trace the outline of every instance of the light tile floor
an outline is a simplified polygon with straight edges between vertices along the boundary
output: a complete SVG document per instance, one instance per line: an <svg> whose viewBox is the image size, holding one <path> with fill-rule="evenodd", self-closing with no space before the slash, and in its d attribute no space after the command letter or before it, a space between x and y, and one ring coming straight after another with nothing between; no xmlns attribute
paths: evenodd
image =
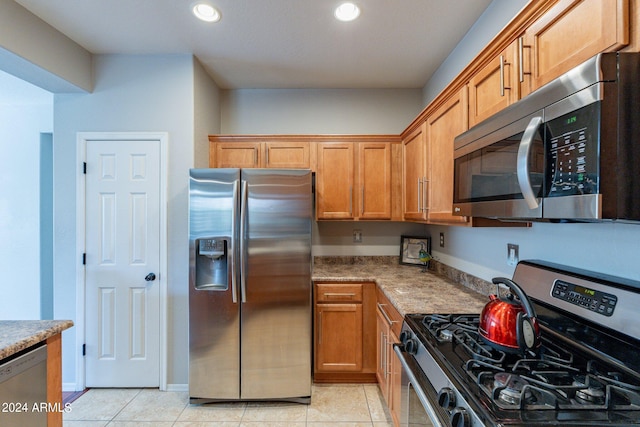
<svg viewBox="0 0 640 427"><path fill-rule="evenodd" d="M91 389L72 403L69 411L64 414L64 427L218 427L262 426L271 427L287 426L296 427L389 427L393 425L387 408L377 385L373 384L361 385L357 384L337 385L314 384L312 388L311 404L279 403L272 402L258 403L237 403L194 405L189 404L188 392L162 392L156 389Z"/></svg>

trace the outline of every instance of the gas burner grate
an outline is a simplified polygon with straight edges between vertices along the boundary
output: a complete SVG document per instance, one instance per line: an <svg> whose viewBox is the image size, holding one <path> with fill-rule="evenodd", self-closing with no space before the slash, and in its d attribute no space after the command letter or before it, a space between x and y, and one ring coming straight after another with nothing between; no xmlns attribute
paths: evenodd
<svg viewBox="0 0 640 427"><path fill-rule="evenodd" d="M458 332L454 334L455 342L463 347L470 357L471 357L475 360L479 360L498 365L501 365L505 360L507 356L505 352L495 349L485 343L480 337L479 332L475 331L470 331Z"/></svg>
<svg viewBox="0 0 640 427"><path fill-rule="evenodd" d="M422 324L438 342L443 342L452 341L454 333L459 330L466 331L472 331L477 330L479 322L477 315L441 315L435 314L433 315L425 315L422 319Z"/></svg>

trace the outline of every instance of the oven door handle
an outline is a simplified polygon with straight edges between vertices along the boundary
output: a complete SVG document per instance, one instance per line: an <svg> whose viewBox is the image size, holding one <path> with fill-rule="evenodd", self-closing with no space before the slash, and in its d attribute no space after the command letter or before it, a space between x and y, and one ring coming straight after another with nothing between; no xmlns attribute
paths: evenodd
<svg viewBox="0 0 640 427"><path fill-rule="evenodd" d="M542 117L538 116L534 116L530 121L525 130L518 149L517 158L517 176L520 189L527 204L530 210L536 209L539 207L539 203L533 191L529 174L529 160L531 147L537 131L543 121Z"/></svg>
<svg viewBox="0 0 640 427"><path fill-rule="evenodd" d="M414 374L406 361L406 357L401 345L394 344L393 348L402 366L403 371L408 376L409 380L414 386L413 388L417 395L422 405L432 422L434 427L448 427L448 420L443 421L438 413L436 412L429 399L424 392L422 388L419 381Z"/></svg>

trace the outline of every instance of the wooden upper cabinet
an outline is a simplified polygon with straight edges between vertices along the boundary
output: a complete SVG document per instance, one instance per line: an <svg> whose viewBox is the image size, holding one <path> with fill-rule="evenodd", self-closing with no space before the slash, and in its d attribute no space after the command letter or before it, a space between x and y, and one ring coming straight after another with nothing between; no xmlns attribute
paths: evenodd
<svg viewBox="0 0 640 427"><path fill-rule="evenodd" d="M317 219L354 219L354 186L355 182L354 165L354 148L352 142L320 142L317 146L316 202L316 209Z"/></svg>
<svg viewBox="0 0 640 427"><path fill-rule="evenodd" d="M428 147L428 179L426 183L428 190L424 192L429 195L425 202L428 222L457 223L467 223L467 217L452 215L453 201L454 164L453 156L454 152L454 141L455 137L468 129L468 122L467 95L466 88L463 87L456 95L452 97L426 119L426 139Z"/></svg>
<svg viewBox="0 0 640 427"><path fill-rule="evenodd" d="M491 116L519 99L518 66L516 51L518 46L515 42L502 52L470 79L468 84L469 90L469 125L472 126Z"/></svg>
<svg viewBox="0 0 640 427"><path fill-rule="evenodd" d="M531 91L538 88L600 52L617 50L629 43L629 0L561 0L525 30L524 37L524 58L531 62L531 69L524 70L531 75Z"/></svg>
<svg viewBox="0 0 640 427"><path fill-rule="evenodd" d="M261 142L219 142L211 145L210 151L210 167L223 168L256 168L261 167Z"/></svg>
<svg viewBox="0 0 640 427"><path fill-rule="evenodd" d="M407 135L402 141L403 147L402 153L403 163L403 218L406 220L426 220L424 183L427 174L426 161L426 154L427 150L426 139L426 123L423 123Z"/></svg>
<svg viewBox="0 0 640 427"><path fill-rule="evenodd" d="M393 179L392 166L392 152L393 144L388 142L358 142L353 140L349 142L318 142L317 147L316 202L316 215L319 220L339 219L346 220L390 220L392 216L392 183Z"/></svg>
<svg viewBox="0 0 640 427"><path fill-rule="evenodd" d="M391 219L391 197L392 193L391 182L392 177L391 168L391 144L387 143L358 143L358 189L359 209L358 216L362 219L370 219L387 220Z"/></svg>
<svg viewBox="0 0 640 427"><path fill-rule="evenodd" d="M311 145L309 141L288 140L287 136L275 136L227 135L209 136L210 146L209 167L216 168L250 168L313 169L313 164Z"/></svg>
<svg viewBox="0 0 640 427"><path fill-rule="evenodd" d="M405 220L424 221L430 223L465 224L469 218L452 215L453 195L453 154L455 137L468 129L469 117L467 87L463 86L458 92L430 114L424 121L403 139L403 216Z"/></svg>
<svg viewBox="0 0 640 427"><path fill-rule="evenodd" d="M289 168L306 169L310 168L310 142L265 142L265 167L270 168Z"/></svg>

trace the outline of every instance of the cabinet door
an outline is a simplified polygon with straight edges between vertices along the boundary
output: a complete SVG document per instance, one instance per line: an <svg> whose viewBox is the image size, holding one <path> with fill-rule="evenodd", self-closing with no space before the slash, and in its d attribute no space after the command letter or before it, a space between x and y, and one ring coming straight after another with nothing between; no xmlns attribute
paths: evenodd
<svg viewBox="0 0 640 427"><path fill-rule="evenodd" d="M270 168L291 168L306 169L310 168L310 146L309 142L265 142L265 167Z"/></svg>
<svg viewBox="0 0 640 427"><path fill-rule="evenodd" d="M358 216L362 219L375 219L380 220L391 219L391 145L386 143L358 143L358 161L359 175L358 183L359 189L359 211Z"/></svg>
<svg viewBox="0 0 640 427"><path fill-rule="evenodd" d="M317 219L354 219L354 152L353 143L344 143L324 142L318 144L317 152L316 198Z"/></svg>
<svg viewBox="0 0 640 427"><path fill-rule="evenodd" d="M428 188L426 204L428 211L428 222L451 223L465 223L468 218L461 216L453 216L452 211L453 197L454 141L455 137L468 129L468 115L466 93L466 88L463 88L431 115L427 118L427 132L429 167L429 179L426 184Z"/></svg>
<svg viewBox="0 0 640 427"><path fill-rule="evenodd" d="M407 220L422 220L426 219L424 208L424 181L426 178L426 144L425 129L426 125L424 122L420 127L411 132L403 141L403 217Z"/></svg>
<svg viewBox="0 0 640 427"><path fill-rule="evenodd" d="M362 370L363 351L362 304L316 304L316 371L321 372L328 371L332 372L339 371L358 371Z"/></svg>
<svg viewBox="0 0 640 427"><path fill-rule="evenodd" d="M402 384L402 366L400 361L393 349L393 344L400 342L399 338L390 330L389 339L389 363L390 367L389 388L389 408L395 425L399 425L400 423L401 402Z"/></svg>
<svg viewBox="0 0 640 427"><path fill-rule="evenodd" d="M223 142L218 142L213 144L213 148L215 152L213 164L209 167L222 168L256 168L261 166L261 142L246 142L241 143L231 142L227 143Z"/></svg>
<svg viewBox="0 0 640 427"><path fill-rule="evenodd" d="M629 0L561 0L525 31L525 55L529 48L533 67L531 71L531 89L535 90L545 84L600 52L616 50L629 43Z"/></svg>
<svg viewBox="0 0 640 427"><path fill-rule="evenodd" d="M517 100L519 93L519 85L516 79L517 75L516 52L517 45L513 44L505 50L471 78L468 84L469 90L469 125L472 126L491 116Z"/></svg>

